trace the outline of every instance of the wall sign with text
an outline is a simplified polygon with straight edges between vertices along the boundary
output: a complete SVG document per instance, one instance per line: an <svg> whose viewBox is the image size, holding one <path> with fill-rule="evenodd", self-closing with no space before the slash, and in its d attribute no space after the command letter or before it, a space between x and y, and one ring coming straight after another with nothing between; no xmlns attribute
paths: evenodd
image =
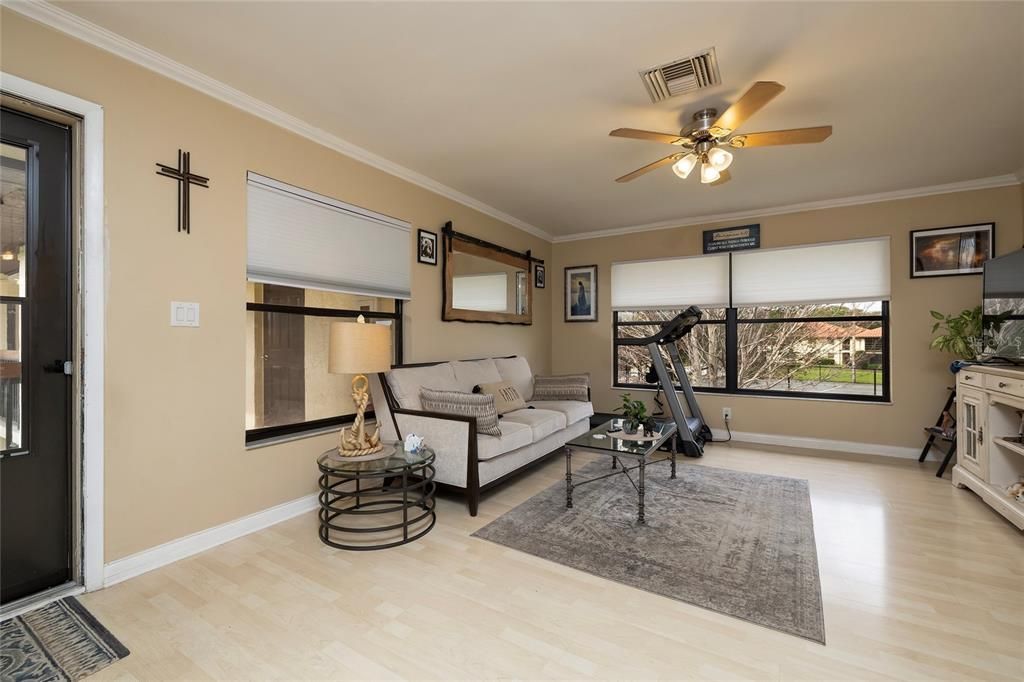
<svg viewBox="0 0 1024 682"><path fill-rule="evenodd" d="M739 227L708 230L703 230L703 254L709 254L741 250L756 249L760 248L760 224L753 224Z"/></svg>

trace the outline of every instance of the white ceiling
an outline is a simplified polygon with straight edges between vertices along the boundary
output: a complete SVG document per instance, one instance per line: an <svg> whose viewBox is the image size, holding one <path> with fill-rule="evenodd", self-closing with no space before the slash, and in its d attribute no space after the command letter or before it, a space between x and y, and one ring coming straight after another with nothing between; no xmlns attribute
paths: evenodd
<svg viewBox="0 0 1024 682"><path fill-rule="evenodd" d="M556 236L957 182L1019 172L1024 164L1024 3L670 3L518 3L289 3L75 2L59 6L236 88L391 161L429 177ZM622 126L674 132L701 106L724 108L757 80L778 80L788 89L741 128L741 132L831 124L835 134L824 144L736 151L729 184L702 187L696 177L680 182L667 167L624 185L612 179L674 151L666 145L607 137L608 130ZM651 105L636 71L715 46L723 83L711 89Z"/></svg>

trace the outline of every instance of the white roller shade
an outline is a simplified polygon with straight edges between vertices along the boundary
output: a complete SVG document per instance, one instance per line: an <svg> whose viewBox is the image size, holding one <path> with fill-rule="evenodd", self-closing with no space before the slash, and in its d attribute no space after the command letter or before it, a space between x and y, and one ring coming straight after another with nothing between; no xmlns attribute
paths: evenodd
<svg viewBox="0 0 1024 682"><path fill-rule="evenodd" d="M252 281L365 295L405 299L410 299L410 227L408 223L250 172L248 176L248 245L247 278Z"/></svg>
<svg viewBox="0 0 1024 682"><path fill-rule="evenodd" d="M613 263L611 267L612 310L673 309L694 305L705 307L726 307L729 303L729 254L718 254L707 256Z"/></svg>
<svg viewBox="0 0 1024 682"><path fill-rule="evenodd" d="M507 300L507 285L508 277L506 273L466 275L457 275L452 278L452 308L468 310L506 312L508 307Z"/></svg>
<svg viewBox="0 0 1024 682"><path fill-rule="evenodd" d="M732 293L734 306L888 300L890 296L890 246L888 238L881 238L786 248L734 252L732 266L733 288Z"/></svg>

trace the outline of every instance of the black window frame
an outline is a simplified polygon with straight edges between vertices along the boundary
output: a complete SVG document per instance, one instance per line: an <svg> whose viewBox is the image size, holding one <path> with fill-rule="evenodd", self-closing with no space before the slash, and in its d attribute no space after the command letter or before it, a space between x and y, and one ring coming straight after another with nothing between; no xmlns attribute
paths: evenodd
<svg viewBox="0 0 1024 682"><path fill-rule="evenodd" d="M693 386L694 392L729 395L771 397L806 398L858 402L891 403L891 370L890 313L889 301L882 301L880 314L820 317L799 317L739 319L739 308L731 307L725 308L726 313L725 320L701 320L700 324L726 324L726 387L709 387ZM738 330L740 324L760 324L781 322L799 323L822 322L878 322L882 330L881 341L881 366L882 378L880 395L830 393L742 388L738 386L739 373ZM650 326L651 322L620 321L618 311L614 311L612 323L613 342L612 355L613 388L657 390L657 384L639 384L619 382L619 328L625 326ZM770 303L760 307L770 307Z"/></svg>
<svg viewBox="0 0 1024 682"><path fill-rule="evenodd" d="M403 364L404 353L403 332L403 300L394 298L394 312L383 312L299 306L247 302L245 310L253 312L289 314L307 317L355 318L362 316L368 319L385 319L393 321L393 342L394 366ZM355 421L355 413L288 424L248 429L245 433L245 444L249 446L287 436L292 436L320 430L331 427L349 425ZM367 420L375 418L375 414L371 409L364 414Z"/></svg>

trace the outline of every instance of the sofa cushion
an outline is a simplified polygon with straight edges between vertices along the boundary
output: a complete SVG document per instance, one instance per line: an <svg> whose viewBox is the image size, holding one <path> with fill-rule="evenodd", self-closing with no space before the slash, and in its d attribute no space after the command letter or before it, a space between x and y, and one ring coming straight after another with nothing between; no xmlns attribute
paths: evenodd
<svg viewBox="0 0 1024 682"><path fill-rule="evenodd" d="M456 361L451 363L459 390L465 392L472 392L476 385L500 382L502 379L493 360L489 359L466 361Z"/></svg>
<svg viewBox="0 0 1024 682"><path fill-rule="evenodd" d="M528 425L532 429L534 442L538 441L551 434L567 426L566 417L563 413L551 410L525 408L505 414L502 418L502 423L515 422Z"/></svg>
<svg viewBox="0 0 1024 682"><path fill-rule="evenodd" d="M525 401L529 401L533 394L533 373L526 359L520 356L508 358L495 358L494 362L502 380L511 382L516 388Z"/></svg>
<svg viewBox="0 0 1024 682"><path fill-rule="evenodd" d="M518 409L526 408L526 404L520 393L512 383L507 381L501 381L499 382L482 384L474 388L474 392L477 392L495 396L495 403L499 416Z"/></svg>
<svg viewBox="0 0 1024 682"><path fill-rule="evenodd" d="M532 401L528 404L539 409L557 411L562 413L566 416L567 422L570 425L594 415L593 403L573 400L566 400L562 401Z"/></svg>
<svg viewBox="0 0 1024 682"><path fill-rule="evenodd" d="M531 399L542 400L574 400L586 402L590 400L589 392L590 378L586 373L576 375L548 376L534 376L534 388Z"/></svg>
<svg viewBox="0 0 1024 682"><path fill-rule="evenodd" d="M436 390L459 390L451 363L445 363L420 367L411 367L394 369L386 373L386 380L398 403L402 408L418 410L423 410L420 398L420 392L422 388L428 388Z"/></svg>
<svg viewBox="0 0 1024 682"><path fill-rule="evenodd" d="M529 446L533 441L533 435L532 430L528 425L520 423L502 421L501 426L501 436L497 437L489 435L478 435L477 439L478 449L478 461L485 461L523 447Z"/></svg>
<svg viewBox="0 0 1024 682"><path fill-rule="evenodd" d="M493 395L467 393L456 391L440 391L427 388L422 388L420 394L421 403L425 411L475 418L477 431L479 433L500 437L501 433L498 422L498 416Z"/></svg>

